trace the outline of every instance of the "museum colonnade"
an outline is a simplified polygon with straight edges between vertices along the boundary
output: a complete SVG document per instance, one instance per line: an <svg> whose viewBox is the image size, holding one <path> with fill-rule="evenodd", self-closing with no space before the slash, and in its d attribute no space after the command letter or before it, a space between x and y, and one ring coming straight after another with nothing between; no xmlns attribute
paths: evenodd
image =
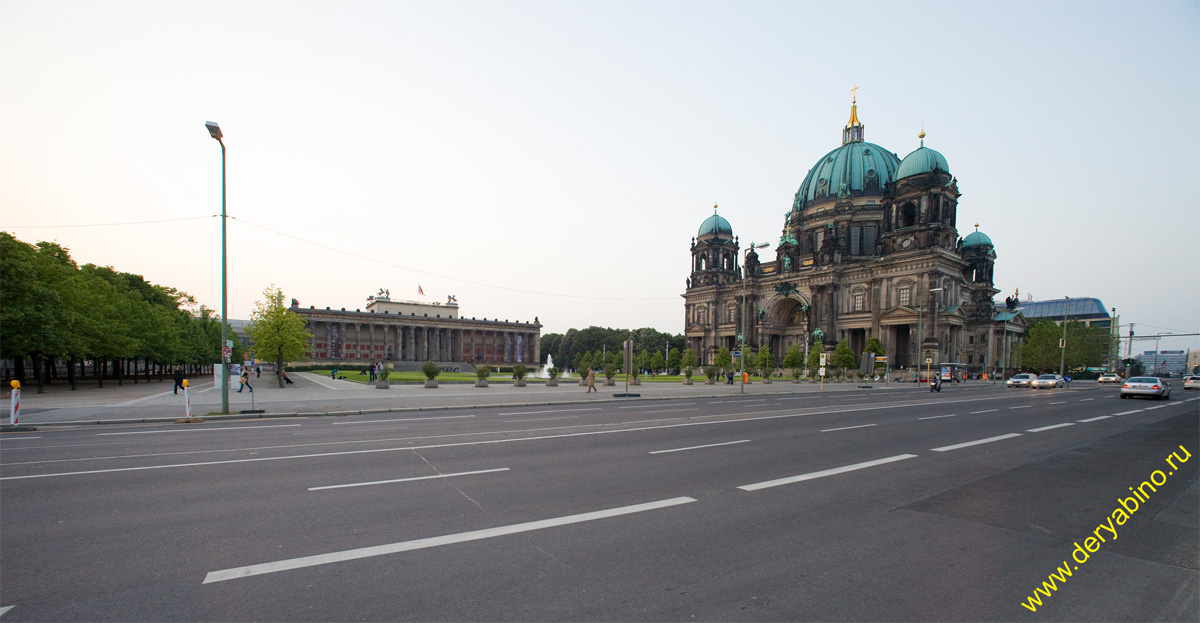
<svg viewBox="0 0 1200 623"><path fill-rule="evenodd" d="M457 320L425 324L411 318L397 317L389 321L377 318L361 321L345 319L322 319L309 317L307 321L311 337L306 355L313 360L374 362L379 361L501 363L537 363L540 358L540 327L531 325L527 330L517 323ZM463 324L484 326L452 326Z"/></svg>

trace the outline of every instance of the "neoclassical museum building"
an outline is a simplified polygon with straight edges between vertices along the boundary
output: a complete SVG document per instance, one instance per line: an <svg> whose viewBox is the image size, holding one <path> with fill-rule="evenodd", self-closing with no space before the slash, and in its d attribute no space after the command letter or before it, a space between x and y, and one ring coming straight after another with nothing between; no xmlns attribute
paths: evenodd
<svg viewBox="0 0 1200 623"><path fill-rule="evenodd" d="M962 238L958 229L961 191L944 155L924 145L925 132L918 134L922 145L902 159L889 150L866 141L854 101L838 147L817 159L798 188L771 261L761 260L753 242L743 250L728 221L715 213L704 220L691 244L691 269L685 296L686 342L709 364L720 347L736 350L745 312L745 342L755 348L769 347L779 362L793 343L805 351L818 340L829 350L845 339L859 357L870 337L880 337L891 369L902 369L959 363L975 374L1008 368L1027 324L1012 299L994 304L993 269L997 254L991 239L976 228Z"/></svg>
<svg viewBox="0 0 1200 623"><path fill-rule="evenodd" d="M452 295L446 303L427 303L391 300L384 289L378 295L369 297L366 310L301 308L294 298L290 310L304 317L312 336L306 356L316 362L366 363L375 362L393 362L397 368L415 367L427 360L442 364L465 363L495 364L528 363L536 365L540 358L540 324L537 318L530 322L460 317L458 301ZM404 362L415 362L411 367Z"/></svg>

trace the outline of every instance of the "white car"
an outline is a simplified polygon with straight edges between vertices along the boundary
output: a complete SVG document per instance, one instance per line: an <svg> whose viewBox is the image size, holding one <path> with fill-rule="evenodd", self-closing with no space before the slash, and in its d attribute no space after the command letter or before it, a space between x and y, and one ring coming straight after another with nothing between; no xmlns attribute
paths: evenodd
<svg viewBox="0 0 1200 623"><path fill-rule="evenodd" d="M1102 384L1109 383L1119 384L1121 381L1120 377L1116 374L1112 373L1106 373L1101 375L1098 379L1098 383Z"/></svg>
<svg viewBox="0 0 1200 623"><path fill-rule="evenodd" d="M1158 377L1134 377L1127 380L1122 386L1120 393L1120 398L1125 399L1131 397L1145 396L1154 398L1158 400L1169 399L1170 393L1170 385Z"/></svg>
<svg viewBox="0 0 1200 623"><path fill-rule="evenodd" d="M1185 390L1192 389L1200 389L1200 375L1188 375L1183 378L1183 385Z"/></svg>
<svg viewBox="0 0 1200 623"><path fill-rule="evenodd" d="M1006 381L1006 387L1031 387L1033 382L1036 378L1035 375L1027 373L1021 373L1015 375Z"/></svg>
<svg viewBox="0 0 1200 623"><path fill-rule="evenodd" d="M1042 374L1032 381L1031 387L1035 389L1044 388L1051 388L1066 387L1066 382L1063 376L1055 374Z"/></svg>

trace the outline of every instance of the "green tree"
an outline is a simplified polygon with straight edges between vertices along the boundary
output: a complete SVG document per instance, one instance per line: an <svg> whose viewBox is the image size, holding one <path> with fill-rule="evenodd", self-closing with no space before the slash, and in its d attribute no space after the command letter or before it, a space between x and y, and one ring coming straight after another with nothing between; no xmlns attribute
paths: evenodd
<svg viewBox="0 0 1200 623"><path fill-rule="evenodd" d="M716 354L713 361L713 365L720 371L729 371L733 370L731 353L728 347L722 346Z"/></svg>
<svg viewBox="0 0 1200 623"><path fill-rule="evenodd" d="M659 371L664 369L667 365L661 352L655 351L650 357L648 364L648 368L651 372L652 376Z"/></svg>
<svg viewBox="0 0 1200 623"><path fill-rule="evenodd" d="M1061 351L1058 345L1061 337L1061 328L1051 320L1042 318L1032 320L1028 327L1022 344L1016 349L1023 369L1039 373L1050 371L1057 371L1060 361Z"/></svg>
<svg viewBox="0 0 1200 623"><path fill-rule="evenodd" d="M698 364L698 359L695 350L691 348L686 348L680 357L680 366L685 369L690 368L695 369Z"/></svg>
<svg viewBox="0 0 1200 623"><path fill-rule="evenodd" d="M886 353L879 337L873 337L868 339L865 348L864 353L869 353L872 358L873 365L872 368L876 374L882 368L886 368L886 363L875 361L875 357L883 356Z"/></svg>
<svg viewBox="0 0 1200 623"><path fill-rule="evenodd" d="M758 357L757 352L754 348L747 344L742 351L742 358L738 365L739 369L751 374L752 376L758 374Z"/></svg>
<svg viewBox="0 0 1200 623"><path fill-rule="evenodd" d="M856 364L854 354L850 347L848 340L843 340L836 345L832 361L834 367L840 368L840 376L844 378L846 368L853 368Z"/></svg>
<svg viewBox="0 0 1200 623"><path fill-rule="evenodd" d="M806 363L809 371L809 376L815 376L820 366L820 358L821 354L825 353L825 348L823 342L817 340L811 347Z"/></svg>
<svg viewBox="0 0 1200 623"><path fill-rule="evenodd" d="M646 371L649 365L649 353L643 349L633 357L633 366L632 370L628 371L635 379L645 371Z"/></svg>
<svg viewBox="0 0 1200 623"><path fill-rule="evenodd" d="M792 344L788 349L781 364L782 368L791 368L793 378L797 379L801 376L804 365L804 355L797 344Z"/></svg>
<svg viewBox="0 0 1200 623"><path fill-rule="evenodd" d="M769 347L764 346L758 353L757 364L758 368L765 377L770 375L774 372L776 361L773 353Z"/></svg>
<svg viewBox="0 0 1200 623"><path fill-rule="evenodd" d="M303 317L291 311L287 308L282 290L272 285L263 291L263 299L257 302L251 316L251 323L247 330L256 351L265 357L270 356L275 361L277 370L282 370L285 362L303 359L312 336ZM281 389L285 386L282 373L276 376Z"/></svg>
<svg viewBox="0 0 1200 623"><path fill-rule="evenodd" d="M682 356L679 348L672 347L669 351L665 364L669 374L674 370L676 374L681 369L681 358Z"/></svg>

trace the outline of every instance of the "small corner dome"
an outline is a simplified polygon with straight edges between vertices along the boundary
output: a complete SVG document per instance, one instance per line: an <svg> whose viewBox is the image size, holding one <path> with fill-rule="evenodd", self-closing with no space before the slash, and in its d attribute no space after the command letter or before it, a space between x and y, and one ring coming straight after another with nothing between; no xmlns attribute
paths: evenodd
<svg viewBox="0 0 1200 623"><path fill-rule="evenodd" d="M976 230L963 239L962 248L981 246L994 247L993 243L987 235L977 230Z"/></svg>
<svg viewBox="0 0 1200 623"><path fill-rule="evenodd" d="M714 214L701 223L697 236L698 239L705 239L717 237L722 238L732 238L733 234L732 228L729 222L718 214Z"/></svg>
<svg viewBox="0 0 1200 623"><path fill-rule="evenodd" d="M938 171L949 174L949 169L947 161L943 155L935 150L921 146L903 159L900 164L896 174L897 179Z"/></svg>

